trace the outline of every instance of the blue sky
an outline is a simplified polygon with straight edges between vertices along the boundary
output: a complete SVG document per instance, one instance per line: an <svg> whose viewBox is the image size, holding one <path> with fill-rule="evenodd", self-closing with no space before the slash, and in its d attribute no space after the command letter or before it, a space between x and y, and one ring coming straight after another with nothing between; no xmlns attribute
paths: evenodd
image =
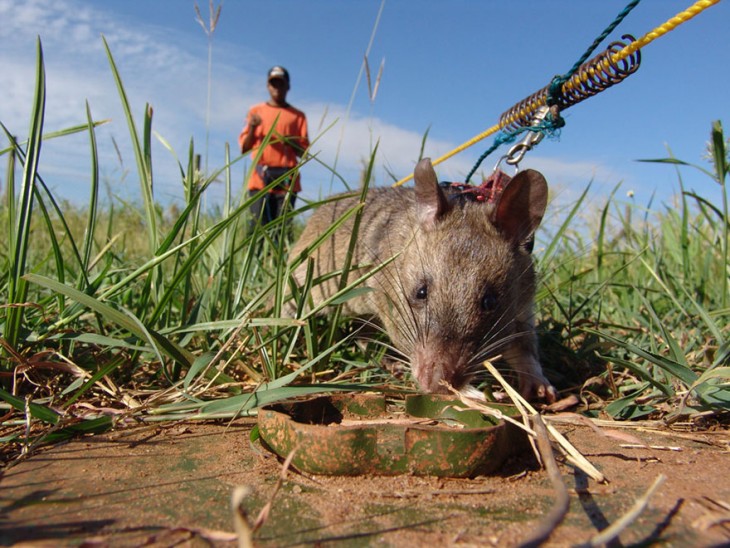
<svg viewBox="0 0 730 548"><path fill-rule="evenodd" d="M553 75L567 71L587 47L626 4L628 0L571 1L377 0L271 0L254 2L226 0L212 40L212 96L208 169L222 167L226 142L236 156L236 140L249 105L266 99L265 74L276 63L288 68L293 78L289 101L307 113L314 152L323 163L334 165L353 184L375 144L379 143L375 174L377 184L390 184L389 171L400 177L408 175L417 160L424 132L428 131L425 154L436 158L496 123L503 110L547 84ZM46 132L85 122L85 100L96 119L112 119L98 131L102 177L112 193L127 201L138 196L138 184L126 124L100 37L105 35L119 68L140 129L145 103L154 107L153 128L183 160L193 137L197 151L205 156L208 39L195 19L194 2L185 0L78 1L74 0L0 0L0 120L19 138L27 135L34 83L36 37L42 38L47 76ZM676 172L669 166L637 163L636 159L665 157L669 146L676 157L700 165L712 120L722 119L730 134L729 78L730 48L727 43L730 3L724 0L643 49L642 68L623 83L563 112L567 124L558 139L544 141L528 155L521 166L543 170L557 198L572 199L593 179L595 201L621 183L620 196L632 190L643 205L655 192L659 201L669 202L678 189ZM90 166L88 138L84 134L44 143L40 173L58 196L83 203L88 193ZM640 37L691 4L691 0L643 0L609 39L617 39L626 32ZM182 199L176 157L156 139L153 156L156 197L163 203ZM442 180L461 180L493 141L491 136L436 168ZM303 169L304 198L342 189L323 168L310 164ZM682 170L685 185L714 200L720 195L716 184L691 170ZM373 76L383 64L383 75L373 102L361 66L367 50ZM234 188L241 189L246 161L233 165ZM209 204L223 199L222 183L210 188ZM497 152L482 167L488 172L499 157ZM199 0L200 9L207 19L208 2ZM111 139L120 146L121 164Z"/></svg>

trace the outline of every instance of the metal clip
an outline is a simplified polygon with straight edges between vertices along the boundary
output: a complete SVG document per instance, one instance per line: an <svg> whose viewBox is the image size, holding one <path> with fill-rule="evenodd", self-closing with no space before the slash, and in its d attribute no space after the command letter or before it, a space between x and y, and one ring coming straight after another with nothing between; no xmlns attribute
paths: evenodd
<svg viewBox="0 0 730 548"><path fill-rule="evenodd" d="M517 166L522 160L527 152L539 143L545 137L543 132L529 131L522 141L512 146L504 158L507 164ZM544 120L549 110L548 106L542 105L536 112L530 126L537 126Z"/></svg>

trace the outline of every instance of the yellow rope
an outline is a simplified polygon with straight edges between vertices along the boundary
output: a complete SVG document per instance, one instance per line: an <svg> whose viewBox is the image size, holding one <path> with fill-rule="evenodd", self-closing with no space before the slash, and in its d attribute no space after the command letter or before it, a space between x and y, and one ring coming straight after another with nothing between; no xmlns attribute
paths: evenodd
<svg viewBox="0 0 730 548"><path fill-rule="evenodd" d="M700 0L684 11L681 12L663 24L646 34L641 38L633 42L618 52L612 57L614 61L619 61L624 59L639 49L647 45L656 39L673 30L681 24L693 18L706 9L718 3L721 0Z"/></svg>
<svg viewBox="0 0 730 548"><path fill-rule="evenodd" d="M622 49L611 56L611 62L616 63L625 59L649 43L673 30L681 24L693 18L706 9L720 2L720 0L698 0L694 4L638 39L632 42ZM447 153L431 161L434 166L441 163L500 130L511 122L535 111L544 103L544 99L540 101L535 101L499 124L493 126ZM578 73L562 85L562 92L573 90L579 83ZM392 186L399 186L412 179L413 175L411 174L397 182ZM608 60L602 63L608 66Z"/></svg>

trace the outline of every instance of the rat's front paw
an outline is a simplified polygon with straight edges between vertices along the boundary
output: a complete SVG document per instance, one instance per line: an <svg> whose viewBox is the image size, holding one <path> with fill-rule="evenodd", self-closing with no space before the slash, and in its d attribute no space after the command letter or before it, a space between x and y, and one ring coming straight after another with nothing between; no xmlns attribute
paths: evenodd
<svg viewBox="0 0 730 548"><path fill-rule="evenodd" d="M529 401L542 400L550 404L556 402L558 395L556 390L551 384L542 374L521 375L519 381L519 391L522 396Z"/></svg>

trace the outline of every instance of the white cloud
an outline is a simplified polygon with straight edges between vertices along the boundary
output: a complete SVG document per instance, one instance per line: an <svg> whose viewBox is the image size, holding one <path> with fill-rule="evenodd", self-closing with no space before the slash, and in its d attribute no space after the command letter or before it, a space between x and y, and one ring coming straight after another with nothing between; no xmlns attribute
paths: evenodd
<svg viewBox="0 0 730 548"><path fill-rule="evenodd" d="M21 137L27 130L35 78L35 36L41 35L47 75L46 131L53 131L85 122L85 103L88 99L94 119L111 119L112 123L98 129L102 171L109 179L122 173L112 143L113 137L121 149L126 168L133 172L135 163L129 143L127 125L100 36L106 36L128 95L138 132L142 132L143 106L149 102L154 108L153 129L168 141L185 165L189 141L194 135L197 152L204 153L207 80L207 49L201 32L199 44L191 45L189 38L167 29L134 21L134 26L105 11L105 5L63 0L0 0L0 41L0 85L4 95L0 110L0 120ZM334 166L336 157L338 169L352 185L357 183L360 171L378 142L376 183L390 184L389 171L401 178L411 173L420 150L423 134L401 128L389 121L352 112L348 118L344 105L311 103L299 105L307 114L318 158L327 165ZM225 44L214 44L213 93L210 126L210 169L223 164L223 144L230 143L232 157L237 156L236 138L248 107L261 99L261 74L248 74ZM85 200L89 160L88 139L83 135L46 142L40 166L49 183L67 196ZM604 168L588 162L562 162L537 157L529 159L532 167L542 168L548 177L569 181L590 178L591 173L602 180ZM178 166L167 150L155 141L153 151L156 185L161 197L181 195ZM492 144L490 139L436 167L441 180L463 180L480 152ZM329 190L329 171L313 165L304 169L306 195L310 197ZM428 137L424 154L436 158L453 149L457 144ZM125 192L136 192L134 172L121 188ZM489 157L480 169L485 172L491 170L497 157ZM235 166L235 178L243 177L241 163ZM334 123L325 133L316 130L321 125L324 129ZM255 56L257 52L246 52L245 57ZM607 172L606 181L616 176Z"/></svg>

